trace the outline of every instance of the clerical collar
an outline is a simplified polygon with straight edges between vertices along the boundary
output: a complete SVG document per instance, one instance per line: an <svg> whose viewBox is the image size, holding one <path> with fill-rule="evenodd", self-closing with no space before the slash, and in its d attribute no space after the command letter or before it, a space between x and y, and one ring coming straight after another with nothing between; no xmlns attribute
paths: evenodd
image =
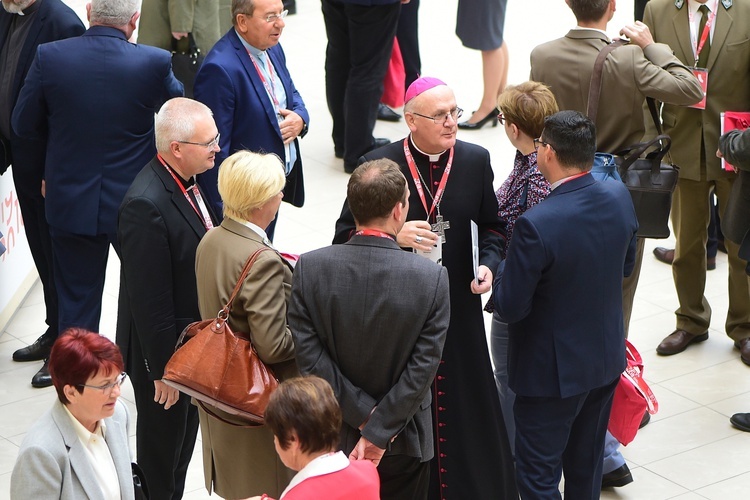
<svg viewBox="0 0 750 500"><path fill-rule="evenodd" d="M424 152L418 148L410 134L410 145L419 153L424 156L428 158L431 163L437 162L440 158L447 150L443 150L443 151L437 154L429 154Z"/></svg>
<svg viewBox="0 0 750 500"><path fill-rule="evenodd" d="M235 31L244 47L256 58L259 58L261 54L266 54L266 50L261 50L253 46L246 41L235 28Z"/></svg>
<svg viewBox="0 0 750 500"><path fill-rule="evenodd" d="M41 4L42 0L36 0L36 1L20 12L16 15L23 16L30 15L38 10L40 4Z"/></svg>

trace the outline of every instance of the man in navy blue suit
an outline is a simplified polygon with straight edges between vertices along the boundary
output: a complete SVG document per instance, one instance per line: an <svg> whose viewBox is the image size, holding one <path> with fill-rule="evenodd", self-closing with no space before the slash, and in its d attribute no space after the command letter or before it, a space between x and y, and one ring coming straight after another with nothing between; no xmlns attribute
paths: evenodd
<svg viewBox="0 0 750 500"><path fill-rule="evenodd" d="M170 54L165 50L129 43L139 17L138 0L93 0L86 8L90 27L82 36L40 45L12 115L12 125L16 134L23 137L43 137L47 142L45 164L46 214L52 242L53 264L59 303L59 332L74 326L98 332L106 265L110 243L119 252L116 235L117 211L126 191L141 168L155 155L154 134L154 114L166 99L182 95L183 86L172 74Z"/></svg>
<svg viewBox="0 0 750 500"><path fill-rule="evenodd" d="M196 77L194 88L195 98L208 106L212 111L221 136L215 168L199 176L198 180L216 214L222 214L222 203L217 187L218 171L222 162L230 155L239 150L273 153L281 158L285 166L287 182L284 192L284 200L300 208L304 202L304 188L301 158L298 139L306 134L310 117L302 99L294 84L287 68L284 51L278 43L284 27L284 18L287 13L281 0L235 0L232 4L233 27L216 43L205 59ZM266 230L269 239L273 238L275 220Z"/></svg>
<svg viewBox="0 0 750 500"><path fill-rule="evenodd" d="M3 0L3 7L0 11L0 111L0 138L13 165L12 171L14 184L24 222L24 229L30 250L43 287L48 329L32 345L19 349L12 354L15 361L38 361L47 357L58 332L58 308L57 293L54 282L51 244L41 188L43 179L46 146L44 141L19 137L11 129L11 115L25 78L40 44L81 35L85 29L78 15L60 0ZM39 386L39 380L36 376L32 378L32 385ZM0 172L5 171L5 165L0 163Z"/></svg>
<svg viewBox="0 0 750 500"><path fill-rule="evenodd" d="M637 222L630 195L622 183L597 183L589 173L596 149L595 126L588 118L576 111L563 111L547 118L542 136L536 140L539 168L552 187L552 192L545 201L533 207L517 220L506 260L500 264L494 286L496 310L509 322L509 385L517 394L514 408L516 427L516 468L518 488L522 498L561 498L557 487L564 472L566 498L596 499L600 496L604 439L615 387L625 366L624 335L621 288L623 277L630 274L634 266Z"/></svg>

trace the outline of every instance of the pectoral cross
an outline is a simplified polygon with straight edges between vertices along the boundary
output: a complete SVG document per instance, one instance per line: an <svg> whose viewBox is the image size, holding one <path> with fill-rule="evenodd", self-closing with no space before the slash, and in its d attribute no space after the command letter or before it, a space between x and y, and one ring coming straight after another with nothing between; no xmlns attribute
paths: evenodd
<svg viewBox="0 0 750 500"><path fill-rule="evenodd" d="M438 214L436 217L436 223L431 224L431 230L437 234L441 239L441 243L446 243L446 239L445 230L450 228L450 222L445 220L442 215Z"/></svg>

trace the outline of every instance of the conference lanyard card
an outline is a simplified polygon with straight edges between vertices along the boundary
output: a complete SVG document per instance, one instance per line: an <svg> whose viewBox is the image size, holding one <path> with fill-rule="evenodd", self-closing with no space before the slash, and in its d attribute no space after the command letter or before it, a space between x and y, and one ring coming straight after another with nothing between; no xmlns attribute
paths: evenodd
<svg viewBox="0 0 750 500"><path fill-rule="evenodd" d="M706 102L708 79L708 72L705 68L690 67L691 72L695 75L699 82L701 86L703 92L703 96L702 100L694 104L689 106L689 107L702 110L706 108Z"/></svg>

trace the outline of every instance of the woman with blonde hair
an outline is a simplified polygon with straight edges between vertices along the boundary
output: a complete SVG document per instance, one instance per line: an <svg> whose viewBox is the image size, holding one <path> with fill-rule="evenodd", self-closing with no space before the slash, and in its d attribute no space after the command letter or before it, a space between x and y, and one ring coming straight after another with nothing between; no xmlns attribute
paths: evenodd
<svg viewBox="0 0 750 500"><path fill-rule="evenodd" d="M228 321L233 331L248 334L261 360L270 366L280 381L298 375L292 337L286 322L287 302L291 292L292 269L270 244L264 230L275 217L282 199L285 180L283 164L276 155L241 151L232 155L221 164L218 176L218 189L224 204L224 219L221 225L206 234L198 247L196 255L196 273L200 314L204 318L214 317L226 304L248 258L258 250L262 250L247 276L233 303ZM199 407L203 452L205 484L209 493L213 490L224 499L244 498L265 493L278 497L294 474L280 460L274 450L273 434L267 426L255 426L217 409Z"/></svg>

